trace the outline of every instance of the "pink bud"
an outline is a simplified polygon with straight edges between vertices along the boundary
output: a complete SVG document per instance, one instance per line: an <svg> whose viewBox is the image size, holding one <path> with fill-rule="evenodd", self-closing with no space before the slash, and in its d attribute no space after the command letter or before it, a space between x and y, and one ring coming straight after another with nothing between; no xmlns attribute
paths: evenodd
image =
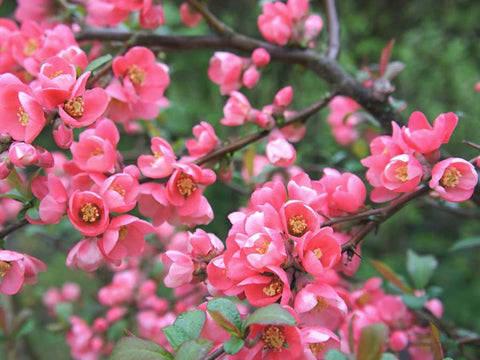
<svg viewBox="0 0 480 360"><path fill-rule="evenodd" d="M157 285L156 284L153 280L149 279L142 283L141 287L140 285L139 293L142 298L145 298L149 296L154 295L157 289Z"/></svg>
<svg viewBox="0 0 480 360"><path fill-rule="evenodd" d="M276 166L282 167L286 167L290 166L295 162L296 158L296 152L294 148L282 135L279 131L277 132L272 132L267 144L265 152L268 160L272 164Z"/></svg>
<svg viewBox="0 0 480 360"><path fill-rule="evenodd" d="M108 328L108 323L105 319L101 318L98 318L94 320L93 327L92 326L93 331L97 333L101 333L105 332Z"/></svg>
<svg viewBox="0 0 480 360"><path fill-rule="evenodd" d="M225 182L228 182L232 180L233 176L234 166L233 168L233 163L231 162L226 163L222 162L218 170L218 175L221 180Z"/></svg>
<svg viewBox="0 0 480 360"><path fill-rule="evenodd" d="M243 73L242 80L243 85L247 87L248 88L252 88L256 85L260 78L260 73L255 66L251 66Z"/></svg>
<svg viewBox="0 0 480 360"><path fill-rule="evenodd" d="M275 96L274 101L274 106L277 108L285 109L289 106L292 100L293 96L293 90L291 86L287 86L279 91Z"/></svg>
<svg viewBox="0 0 480 360"><path fill-rule="evenodd" d="M321 17L317 15L311 15L306 19L304 27L304 38L308 41L313 39L318 36L318 35L322 29L323 25L323 22Z"/></svg>
<svg viewBox="0 0 480 360"><path fill-rule="evenodd" d="M45 149L39 146L35 146L36 149L38 153L38 160L36 164L38 167L45 168L49 168L53 167L54 163L54 159L52 154Z"/></svg>
<svg viewBox="0 0 480 360"><path fill-rule="evenodd" d="M80 297L81 290L78 284L70 282L66 282L62 287L61 293L66 300L71 302L76 300Z"/></svg>
<svg viewBox="0 0 480 360"><path fill-rule="evenodd" d="M480 82L477 82L474 86L474 90L478 92L480 92Z"/></svg>
<svg viewBox="0 0 480 360"><path fill-rule="evenodd" d="M8 154L5 150L0 156L0 179L5 179L10 174L12 167L12 165L8 159Z"/></svg>
<svg viewBox="0 0 480 360"><path fill-rule="evenodd" d="M65 149L69 149L73 141L74 137L73 135L73 131L71 127L67 125L60 118L55 121L53 128L53 135L55 142L60 148Z"/></svg>
<svg viewBox="0 0 480 360"><path fill-rule="evenodd" d="M441 318L444 310L442 302L438 299L435 298L425 302L424 306L436 317L439 318Z"/></svg>
<svg viewBox="0 0 480 360"><path fill-rule="evenodd" d="M107 322L111 324L119 320L126 314L127 310L126 308L116 306L111 308L107 311L106 316Z"/></svg>
<svg viewBox="0 0 480 360"><path fill-rule="evenodd" d="M270 56L268 52L264 49L262 48L258 48L253 51L251 59L256 66L261 67L268 65L270 61Z"/></svg>
<svg viewBox="0 0 480 360"><path fill-rule="evenodd" d="M198 25L202 18L202 15L191 8L187 2L185 2L181 4L180 8L180 12L181 20L183 24L190 27L194 27Z"/></svg>
<svg viewBox="0 0 480 360"><path fill-rule="evenodd" d="M258 112L256 116L256 121L258 125L259 126L263 128L268 130L273 128L275 125L275 120L271 114L264 112Z"/></svg>
<svg viewBox="0 0 480 360"><path fill-rule="evenodd" d="M408 336L404 331L402 331L396 330L398 331L394 331L390 337L389 342L389 346L392 350L396 351L400 351L404 349L408 344L409 341Z"/></svg>
<svg viewBox="0 0 480 360"><path fill-rule="evenodd" d="M36 149L33 145L22 142L14 142L9 149L9 159L13 165L17 166L22 168L27 165L32 165L36 163L39 157L38 153Z"/></svg>

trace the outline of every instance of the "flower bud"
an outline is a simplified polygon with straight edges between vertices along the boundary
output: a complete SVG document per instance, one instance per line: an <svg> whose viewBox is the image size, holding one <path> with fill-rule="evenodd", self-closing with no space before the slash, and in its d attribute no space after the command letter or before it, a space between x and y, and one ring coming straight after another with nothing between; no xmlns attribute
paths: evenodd
<svg viewBox="0 0 480 360"><path fill-rule="evenodd" d="M49 168L53 167L54 163L54 159L52 154L42 147L36 146L35 147L38 153L38 159L36 164L38 167L45 168Z"/></svg>
<svg viewBox="0 0 480 360"><path fill-rule="evenodd" d="M260 78L260 73L255 66L251 66L243 73L242 80L243 85L247 87L248 88L253 88L258 82Z"/></svg>
<svg viewBox="0 0 480 360"><path fill-rule="evenodd" d="M258 48L253 51L251 59L256 66L261 67L268 65L270 61L270 55L265 49L261 48Z"/></svg>
<svg viewBox="0 0 480 360"><path fill-rule="evenodd" d="M67 125L59 118L55 120L53 128L53 135L55 142L60 148L65 149L69 149L73 141L73 131L71 127Z"/></svg>
<svg viewBox="0 0 480 360"><path fill-rule="evenodd" d="M287 86L276 93L274 100L274 104L275 108L285 109L289 106L292 100L293 96L293 90L291 86Z"/></svg>
<svg viewBox="0 0 480 360"><path fill-rule="evenodd" d="M32 165L36 163L39 157L38 151L33 145L22 142L14 142L9 149L9 156L8 154L9 159L13 165L23 168L23 167L28 165Z"/></svg>
<svg viewBox="0 0 480 360"><path fill-rule="evenodd" d="M390 337L389 342L389 346L392 350L396 351L400 351L404 349L408 344L409 340L408 339L408 335L403 331L394 331Z"/></svg>

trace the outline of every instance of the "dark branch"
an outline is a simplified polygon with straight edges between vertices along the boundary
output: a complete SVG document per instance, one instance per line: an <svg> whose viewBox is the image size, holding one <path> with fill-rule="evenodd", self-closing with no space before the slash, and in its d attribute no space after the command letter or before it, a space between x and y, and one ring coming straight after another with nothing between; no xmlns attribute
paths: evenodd
<svg viewBox="0 0 480 360"><path fill-rule="evenodd" d="M335 4L335 0L324 0L325 11L327 15L328 33L328 48L327 57L330 59L335 59L338 57L340 49L340 30L337 12Z"/></svg>
<svg viewBox="0 0 480 360"><path fill-rule="evenodd" d="M28 222L25 218L21 220L8 226L2 230L0 232L0 239L3 239L4 237L28 224Z"/></svg>

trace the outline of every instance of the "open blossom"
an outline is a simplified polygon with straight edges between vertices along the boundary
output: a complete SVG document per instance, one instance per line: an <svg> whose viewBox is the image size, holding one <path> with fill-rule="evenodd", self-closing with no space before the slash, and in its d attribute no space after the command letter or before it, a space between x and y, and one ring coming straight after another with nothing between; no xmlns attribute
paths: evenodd
<svg viewBox="0 0 480 360"><path fill-rule="evenodd" d="M110 211L117 212L126 212L132 210L135 206L137 202L137 197L139 189L138 177L130 172L126 168L124 172L115 174L107 178L100 186L98 190L99 193L103 198ZM137 173L138 169L136 169Z"/></svg>
<svg viewBox="0 0 480 360"><path fill-rule="evenodd" d="M45 264L41 261L31 256L13 251L0 249L0 292L7 295L12 295L19 292L24 283L29 284L33 284L37 282L37 276L38 272L47 270Z"/></svg>
<svg viewBox="0 0 480 360"><path fill-rule="evenodd" d="M290 166L295 162L296 158L296 153L295 149L284 137L280 132L275 131L270 134L266 148L265 152L266 156L270 163L276 166L282 167L286 167Z"/></svg>
<svg viewBox="0 0 480 360"><path fill-rule="evenodd" d="M229 94L233 91L237 90L242 86L241 79L242 73L247 65L246 60L234 54L227 52L215 52L213 57L210 60L208 71L208 75L211 81L219 85L221 94Z"/></svg>
<svg viewBox="0 0 480 360"><path fill-rule="evenodd" d="M202 15L194 10L195 9L191 8L187 2L183 2L180 6L180 10L179 8L182 23L187 26L189 27L193 27L197 26L202 19Z"/></svg>
<svg viewBox="0 0 480 360"><path fill-rule="evenodd" d="M356 112L360 109L360 105L350 98L342 96L335 96L329 103L330 114L328 115L327 120L328 124L332 127L332 132L335 138L338 143L345 146L350 144L358 138L358 132L356 128L360 121L360 117Z"/></svg>
<svg viewBox="0 0 480 360"><path fill-rule="evenodd" d="M173 165L176 159L176 157L170 144L165 139L158 137L151 138L151 150L154 155L140 155L138 158L138 166L144 175L151 178L161 178L169 176L173 172L174 168Z"/></svg>
<svg viewBox="0 0 480 360"><path fill-rule="evenodd" d="M84 235L89 236L94 236L102 234L107 228L109 224L109 211L104 202L103 198L94 192L88 191L77 191L72 194L69 201L68 216L73 226Z"/></svg>
<svg viewBox="0 0 480 360"><path fill-rule="evenodd" d="M293 20L291 17L290 10L286 4L277 1L275 2L267 2L263 4L262 13L258 19L258 26L262 35L267 41L275 43L279 45L285 45L292 35L293 29Z"/></svg>
<svg viewBox="0 0 480 360"><path fill-rule="evenodd" d="M98 238L94 237L85 238L78 242L68 253L66 261L66 265L71 268L78 268L90 272L95 270L104 262L104 258L98 246Z"/></svg>
<svg viewBox="0 0 480 360"><path fill-rule="evenodd" d="M164 279L165 286L173 288L177 287L181 285L190 283L193 280L194 264L190 256L183 253L179 251L173 250L169 250L162 255L162 261L168 271L167 275Z"/></svg>
<svg viewBox="0 0 480 360"><path fill-rule="evenodd" d="M233 90L230 94L230 97L227 101L223 109L224 118L220 120L220 123L227 126L238 126L244 124L253 118L258 111L252 108L247 98L241 93Z"/></svg>
<svg viewBox="0 0 480 360"><path fill-rule="evenodd" d="M32 191L35 196L40 199L39 212L40 221L33 220L26 213L27 220L32 223L36 224L53 223L58 223L66 212L68 199L67 192L61 180L53 174L48 174L48 176L40 176L33 179L31 186Z"/></svg>
<svg viewBox="0 0 480 360"><path fill-rule="evenodd" d="M209 123L202 121L199 125L195 125L193 129L193 133L197 139L188 139L186 142L186 146L188 151L190 155L196 158L203 156L209 153L214 150L219 143L219 140L215 133L214 129Z"/></svg>
<svg viewBox="0 0 480 360"><path fill-rule="evenodd" d="M468 200L471 196L478 181L478 175L473 165L464 159L458 158L449 158L435 164L432 170L432 177L429 183L430 188L436 191L442 199L454 202L460 202Z"/></svg>

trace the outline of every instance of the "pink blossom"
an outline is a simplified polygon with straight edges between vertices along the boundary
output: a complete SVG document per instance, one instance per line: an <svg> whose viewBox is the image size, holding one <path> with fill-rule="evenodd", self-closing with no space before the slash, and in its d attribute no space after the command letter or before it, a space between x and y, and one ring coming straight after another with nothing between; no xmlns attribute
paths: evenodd
<svg viewBox="0 0 480 360"><path fill-rule="evenodd" d="M283 88L277 92L274 98L274 106L276 110L277 111L282 111L289 106L293 98L293 90L291 86L288 86Z"/></svg>
<svg viewBox="0 0 480 360"><path fill-rule="evenodd" d="M276 166L283 167L289 167L295 162L296 158L296 152L294 148L283 136L280 132L272 132L269 137L265 152L266 156L270 163Z"/></svg>
<svg viewBox="0 0 480 360"><path fill-rule="evenodd" d="M115 174L107 178L100 186L98 190L99 193L103 198L110 211L117 212L126 212L132 210L135 206L137 202L137 197L139 190L139 184L137 178L126 172Z"/></svg>
<svg viewBox="0 0 480 360"><path fill-rule="evenodd" d="M89 236L94 236L102 234L107 228L109 224L109 211L102 197L95 193L90 191L80 191L76 190L71 196L69 201L68 216L73 226L84 235Z"/></svg>
<svg viewBox="0 0 480 360"><path fill-rule="evenodd" d="M241 93L236 91L232 91L229 98L226 103L223 109L224 118L220 120L220 123L227 126L237 126L242 125L251 119L256 113L250 104L247 98Z"/></svg>
<svg viewBox="0 0 480 360"><path fill-rule="evenodd" d="M323 21L321 17L317 15L312 15L308 17L307 17L304 23L304 32L303 36L306 41L310 41L317 37L320 33L323 27Z"/></svg>
<svg viewBox="0 0 480 360"><path fill-rule="evenodd" d="M193 27L197 26L202 19L202 15L191 8L187 2L183 2L180 6L180 12L181 20L183 24L189 27Z"/></svg>
<svg viewBox="0 0 480 360"><path fill-rule="evenodd" d="M220 91L222 95L230 94L233 91L238 90L241 86L241 76L243 71L247 64L245 59L231 53L225 52L215 52L213 57L210 60L208 71L208 75L211 81L219 85L220 85Z"/></svg>
<svg viewBox="0 0 480 360"><path fill-rule="evenodd" d="M260 73L256 67L252 65L247 68L243 73L242 78L242 84L246 87L250 89L254 87L258 82L260 78Z"/></svg>
<svg viewBox="0 0 480 360"><path fill-rule="evenodd" d="M0 52L0 73L7 73L12 71L14 66L16 63L12 55L11 48L11 41L12 35L19 31L17 24L13 21L5 18L0 18L0 48L5 49L5 51Z"/></svg>
<svg viewBox="0 0 480 360"><path fill-rule="evenodd" d="M409 341L408 334L404 331L398 330L393 332L390 336L389 341L389 347L394 351L402 351L408 345Z"/></svg>
<svg viewBox="0 0 480 360"><path fill-rule="evenodd" d="M251 56L252 60L255 65L259 67L263 67L269 64L270 60L270 55L267 50L266 50L262 48L258 48L253 51L253 52Z"/></svg>
<svg viewBox="0 0 480 360"><path fill-rule="evenodd" d="M18 5L15 11L14 15L17 20L21 22L27 21L31 21L42 22L48 24L55 12L55 6L53 0L18 0L17 3Z"/></svg>
<svg viewBox="0 0 480 360"><path fill-rule="evenodd" d="M454 202L460 202L468 200L471 196L478 181L478 175L473 165L467 161L461 158L449 158L436 163L432 170L432 177L428 185L439 194L442 199Z"/></svg>
<svg viewBox="0 0 480 360"><path fill-rule="evenodd" d="M418 160L411 155L404 154L398 155L390 159L383 172L382 181L383 186L387 189L394 192L409 192L414 190L420 183L424 174L424 170L423 167Z"/></svg>
<svg viewBox="0 0 480 360"><path fill-rule="evenodd" d="M13 142L9 148L8 157L11 163L16 166L23 168L29 165L33 165L37 163L39 156L38 152L33 145L21 142Z"/></svg>
<svg viewBox="0 0 480 360"><path fill-rule="evenodd" d="M198 158L207 154L211 152L216 148L220 141L216 135L214 129L209 123L202 121L199 125L195 125L193 129L193 133L196 139L188 139L186 142L186 146L189 153L192 157Z"/></svg>
<svg viewBox="0 0 480 360"><path fill-rule="evenodd" d="M280 299L280 304L284 305L288 304L292 296L289 279L285 271L279 267L268 267L269 272L248 276L237 285L244 287L245 295L250 304L254 306L265 306L276 302Z"/></svg>
<svg viewBox="0 0 480 360"><path fill-rule="evenodd" d="M315 232L319 229L320 219L319 215L310 207L302 201L296 200L290 200L284 204L280 210L282 225L285 232L296 239L304 236L308 232Z"/></svg>
<svg viewBox="0 0 480 360"><path fill-rule="evenodd" d="M193 258L201 258L207 260L211 259L217 256L224 250L224 246L221 240L215 235L211 233L208 233L201 229L196 229L195 233L189 233L188 239L187 248L189 252Z"/></svg>
<svg viewBox="0 0 480 360"><path fill-rule="evenodd" d="M331 349L340 349L340 342L337 336L331 331L329 329L317 326L310 327L306 327L300 330L301 338L305 351L301 359L304 360L312 360L323 359L325 354L327 354Z"/></svg>
<svg viewBox="0 0 480 360"><path fill-rule="evenodd" d="M154 155L140 155L138 159L138 166L144 175L151 178L161 178L169 176L174 171L173 165L176 157L170 144L162 138L158 137L151 138L151 150Z"/></svg>
<svg viewBox="0 0 480 360"><path fill-rule="evenodd" d="M65 149L69 149L73 142L74 138L73 131L71 127L65 124L63 120L59 118L57 118L54 123L53 128L53 137L55 142L60 148Z"/></svg>
<svg viewBox="0 0 480 360"><path fill-rule="evenodd" d="M125 20L128 16L131 10L127 8L122 8L118 6L111 0L87 0L86 6L87 14L86 21L89 25L101 27L106 26L116 26Z"/></svg>
<svg viewBox="0 0 480 360"><path fill-rule="evenodd" d="M22 287L24 283L31 285L37 282L37 276L38 272L46 270L46 265L41 261L31 256L13 251L0 249L0 277L1 281L0 286L0 292L7 295L12 295L18 293Z"/></svg>
<svg viewBox="0 0 480 360"><path fill-rule="evenodd" d="M164 279L164 285L171 288L190 283L193 280L194 264L190 256L178 251L170 250L162 254L162 261L168 271L167 275Z"/></svg>
<svg viewBox="0 0 480 360"><path fill-rule="evenodd" d="M332 128L332 132L335 138L338 143L345 146L350 144L358 138L358 133L355 128L361 118L355 113L360 109L360 105L350 98L341 96L336 96L330 101L329 105L330 113L327 118L327 122Z"/></svg>
<svg viewBox="0 0 480 360"><path fill-rule="evenodd" d="M40 221L33 220L26 213L27 220L34 224L58 223L66 212L67 210L67 206L68 198L66 190L60 179L53 174L48 174L48 177L40 176L33 179L31 186L32 191L35 196L40 199L39 212Z"/></svg>
<svg viewBox="0 0 480 360"><path fill-rule="evenodd" d="M94 237L90 238L86 238L80 241L69 251L66 261L66 265L71 268L78 268L90 272L96 270L104 261L102 254L98 246L98 239Z"/></svg>
<svg viewBox="0 0 480 360"><path fill-rule="evenodd" d="M439 149L442 144L448 143L450 137L458 122L458 116L453 113L440 114L435 120L432 128L424 114L418 111L414 111L409 118L408 127L402 127L402 133L404 141L414 150L424 154L429 154Z"/></svg>
<svg viewBox="0 0 480 360"><path fill-rule="evenodd" d="M108 227L99 241L98 245L104 256L108 259L114 261L121 260L127 256L135 256L140 254L143 252L145 244L145 235L149 233L153 232L153 228L149 223L134 216L126 214L113 218Z"/></svg>
<svg viewBox="0 0 480 360"><path fill-rule="evenodd" d="M154 4L152 0L143 0L143 4L139 16L139 20L141 27L152 30L156 29L159 25L164 25L165 22L163 6L160 4Z"/></svg>
<svg viewBox="0 0 480 360"><path fill-rule="evenodd" d="M262 13L258 18L258 26L262 35L267 41L280 45L286 45L291 36L293 29L293 23L290 12L290 9L283 3L277 1L275 2L267 2L263 4Z"/></svg>

